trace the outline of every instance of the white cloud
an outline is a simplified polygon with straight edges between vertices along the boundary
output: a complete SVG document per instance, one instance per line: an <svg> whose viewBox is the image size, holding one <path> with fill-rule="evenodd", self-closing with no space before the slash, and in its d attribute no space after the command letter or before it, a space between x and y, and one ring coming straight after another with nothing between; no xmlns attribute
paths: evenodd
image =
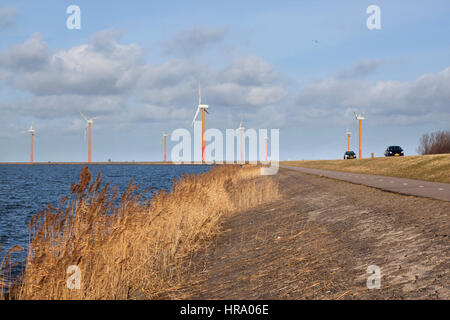
<svg viewBox="0 0 450 320"><path fill-rule="evenodd" d="M368 116L377 119L381 122L388 120L397 120L404 124L411 124L430 121L438 121L450 118L450 72L450 66L438 73L423 75L410 82L380 81L374 84L367 81L362 81L330 78L308 85L299 92L292 112L296 115L296 118L305 121L315 118L323 117L326 121L339 122L343 114L347 114L353 109L365 111Z"/></svg>
<svg viewBox="0 0 450 320"><path fill-rule="evenodd" d="M117 33L106 31L94 35L89 44L74 47L68 50L62 50L52 54L48 47L39 34L34 34L24 44L15 46L7 52L2 54L0 62L5 68L18 71L13 83L17 87L37 95L59 95L68 94L91 95L104 95L119 94L129 89L137 79L139 75L143 51L137 44L123 45L117 43Z"/></svg>
<svg viewBox="0 0 450 320"><path fill-rule="evenodd" d="M172 40L168 41L165 45L165 52L168 54L178 56L190 56L202 52L210 47L223 41L227 32L224 28L196 27L191 28L191 29L181 32L174 36Z"/></svg>
<svg viewBox="0 0 450 320"><path fill-rule="evenodd" d="M233 61L223 68L215 69L210 66L194 62L187 58L173 58L159 64L150 64L145 62L145 50L136 44L120 44L121 32L113 30L106 30L94 34L87 44L76 46L69 49L53 52L39 34L34 34L22 44L17 45L1 54L0 81L21 94L0 104L1 109L19 116L34 117L40 119L71 119L78 116L78 110L94 115L102 115L102 122L117 123L113 126L125 126L130 123L179 121L189 123L197 103L197 88L199 75L201 79L203 102L211 105L216 116L228 115L227 107L238 106L240 111L247 107L262 109L283 100L288 95L284 85L285 77L269 63L255 56L246 56Z"/></svg>
<svg viewBox="0 0 450 320"><path fill-rule="evenodd" d="M0 31L2 31L14 26L15 22L15 17L17 16L18 12L15 8L5 7L4 8L0 8Z"/></svg>
<svg viewBox="0 0 450 320"><path fill-rule="evenodd" d="M337 77L345 79L350 78L356 78L363 77L376 72L379 68L379 67L387 62L381 59L361 59L355 64L349 68L347 68L338 73Z"/></svg>
<svg viewBox="0 0 450 320"><path fill-rule="evenodd" d="M0 55L0 65L15 72L30 72L42 69L48 65L50 58L50 51L46 43L42 41L40 34L34 32L31 37L22 44L13 46L9 51Z"/></svg>
<svg viewBox="0 0 450 320"><path fill-rule="evenodd" d="M436 74L424 75L410 82L381 81L376 83L344 77L331 77L307 85L294 96L288 89L291 84L286 76L270 63L254 55L240 57L217 69L188 58L171 58L159 64L145 63L146 51L137 44L120 44L121 32L113 30L106 30L93 35L88 43L65 50L53 52L38 34L33 34L25 43L14 46L0 55L0 80L23 94L0 103L1 111L44 119L56 119L78 117L78 109L93 116L102 115L103 121L120 126L150 122L166 122L189 123L197 103L197 83L199 76L201 81L203 102L210 105L215 119L225 119L230 123L234 122L233 117L245 117L254 119L253 124L262 126L276 122L277 126L311 122L320 119L325 123L341 123L350 116L353 108L363 111L372 119L380 121L393 120L401 124L406 124L450 118L450 67ZM382 62L378 61L360 60L352 70L359 70L353 75L370 72Z"/></svg>

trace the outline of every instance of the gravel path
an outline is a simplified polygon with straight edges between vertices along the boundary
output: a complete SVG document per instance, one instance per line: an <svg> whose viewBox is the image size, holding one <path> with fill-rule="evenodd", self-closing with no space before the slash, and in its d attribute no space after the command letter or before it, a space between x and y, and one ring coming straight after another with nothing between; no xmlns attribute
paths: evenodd
<svg viewBox="0 0 450 320"><path fill-rule="evenodd" d="M223 231L209 248L193 257L191 266L182 287L172 293L169 298L182 299L450 299L450 218L450 202L401 195L347 182L315 176L288 169L282 168L276 177L279 181L283 199L230 217L223 224ZM370 276L366 269L370 266L380 267L380 289L368 289L367 280Z"/></svg>
<svg viewBox="0 0 450 320"><path fill-rule="evenodd" d="M446 183L430 182L418 180L402 178L365 174L336 171L317 169L306 168L291 166L282 166L282 167L303 172L327 177L378 188L386 191L390 191L408 195L422 196L445 201L450 201L450 184Z"/></svg>

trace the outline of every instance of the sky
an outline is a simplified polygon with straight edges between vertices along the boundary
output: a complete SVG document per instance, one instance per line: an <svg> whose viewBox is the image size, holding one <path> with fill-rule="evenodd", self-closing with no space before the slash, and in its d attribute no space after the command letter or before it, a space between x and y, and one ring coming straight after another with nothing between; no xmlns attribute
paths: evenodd
<svg viewBox="0 0 450 320"><path fill-rule="evenodd" d="M177 128L192 130L191 124L198 102L198 80L202 88L202 102L209 105L206 127L222 130L238 128L242 120L244 128L279 129L280 160L341 159L347 147L346 129L351 130L351 149L358 152L358 128L352 110L365 113L362 133L364 157L382 155L388 145L401 145L407 155L415 154L421 135L427 132L450 129L450 4L449 0L421 1L367 1L363 0L323 1L127 1L79 0L1 1L0 8L0 162L29 161L30 139L26 131L33 122L35 130L35 161L87 161L87 143L84 136L85 124L79 112L96 118L92 128L93 161L157 161L162 159L161 132L170 134ZM370 4L380 7L381 29L369 30L365 24L370 15L365 11ZM65 22L71 15L65 12L70 5L78 5L81 11L81 29L68 29ZM168 136L168 154L175 144Z"/></svg>

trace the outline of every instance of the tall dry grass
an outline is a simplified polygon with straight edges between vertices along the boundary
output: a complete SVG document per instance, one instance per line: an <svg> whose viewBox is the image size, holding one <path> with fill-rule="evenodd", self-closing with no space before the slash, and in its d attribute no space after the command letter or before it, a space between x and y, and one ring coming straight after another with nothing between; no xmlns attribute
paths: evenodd
<svg viewBox="0 0 450 320"><path fill-rule="evenodd" d="M151 202L141 201L142 194L137 186L131 183L120 199L120 204L116 205L117 191L107 184L102 187L100 174L94 182L87 167L83 169L78 183L72 185L70 196L62 199L59 208L50 207L31 218L29 227L30 237L25 269L20 279L9 284L10 298L15 299L109 299L158 298L177 287L183 280L183 274L191 256L198 250L208 245L211 238L219 232L221 217L273 200L278 197L278 185L272 178L259 176L259 167L218 166L206 173L195 176L189 174L174 182L171 193L162 191L154 196ZM81 289L68 289L66 282L68 278L67 269L69 265L77 265L81 271Z"/></svg>

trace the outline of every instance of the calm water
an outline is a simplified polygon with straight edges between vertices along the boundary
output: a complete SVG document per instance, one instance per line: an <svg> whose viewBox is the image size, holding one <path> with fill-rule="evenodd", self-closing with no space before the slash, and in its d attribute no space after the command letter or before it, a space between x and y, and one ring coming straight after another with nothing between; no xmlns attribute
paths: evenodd
<svg viewBox="0 0 450 320"><path fill-rule="evenodd" d="M27 240L27 226L32 215L47 207L48 202L57 208L60 198L69 194L72 183L78 181L83 165L0 165L0 261L12 246L19 245L25 248ZM147 197L151 197L153 191L164 189L170 191L173 179L181 177L186 173L195 174L208 171L210 167L197 165L89 165L94 180L100 170L102 174L102 183L108 182L112 185L117 185L117 189L121 193L126 189L131 179L141 186L141 190L151 187ZM14 254L13 261L20 262L25 259L25 252ZM21 269L15 268L13 273L17 273Z"/></svg>

